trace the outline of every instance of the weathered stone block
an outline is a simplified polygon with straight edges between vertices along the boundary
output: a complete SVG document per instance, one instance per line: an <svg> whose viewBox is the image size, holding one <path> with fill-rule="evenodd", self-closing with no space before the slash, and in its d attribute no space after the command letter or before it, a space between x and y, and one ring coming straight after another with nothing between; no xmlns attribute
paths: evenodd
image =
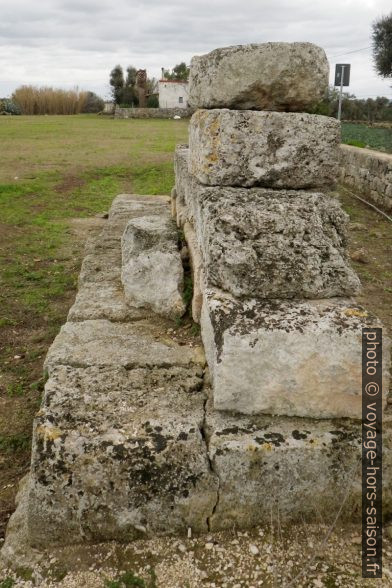
<svg viewBox="0 0 392 588"><path fill-rule="evenodd" d="M301 191L277 191L259 188L246 189L238 188L202 187L193 183L192 192L195 203L195 227L203 257L204 267L207 283L222 289L238 297L275 298L320 298L355 294L360 288L359 279L349 265L346 254L348 216L341 208L337 200L323 194Z"/></svg>
<svg viewBox="0 0 392 588"><path fill-rule="evenodd" d="M170 217L168 209L165 214L148 216L130 220L127 225L122 238L122 271L121 276L126 300L130 306L150 308L156 313L173 319L182 316L186 309L182 294L184 273L178 248L178 236L175 223Z"/></svg>
<svg viewBox="0 0 392 588"><path fill-rule="evenodd" d="M115 282L105 281L82 284L79 289L75 301L68 314L67 320L72 322L99 319L104 319L122 322L127 321L138 320L148 317L150 313L147 309L132 307L126 304L124 296L124 292L120 278L120 270L118 270L118 280Z"/></svg>
<svg viewBox="0 0 392 588"><path fill-rule="evenodd" d="M189 81L190 85L188 103L195 108L220 108L288 111L306 111L322 98L328 86L329 65L324 50L312 43L281 43L271 42L262 44L240 45L217 49L205 55L194 57L191 62Z"/></svg>
<svg viewBox="0 0 392 588"><path fill-rule="evenodd" d="M335 418L344 417L361 419L362 327L381 326L379 321L362 308L348 300L294 301L274 301L262 302L255 300L241 302L219 291L205 291L201 322L201 330L208 364L212 373L215 409L248 414L261 413L318 418ZM385 334L383 346L384 368L384 400L388 390L389 341Z"/></svg>
<svg viewBox="0 0 392 588"><path fill-rule="evenodd" d="M343 502L344 506L340 519L360 521L361 487L360 459L361 455L361 424L345 420L329 420L319 421L312 419L263 416L245 416L216 412L207 404L206 434L212 468L219 478L219 500L209 522L212 530L252 527L257 524L276 525L280 523L322 520L329 523L333 522ZM390 488L391 480L389 475L385 486Z"/></svg>
<svg viewBox="0 0 392 588"><path fill-rule="evenodd" d="M217 500L217 478L210 468L201 428L203 423L205 396L202 389L202 370L196 367L186 369L179 367L128 370L117 367L106 368L92 367L87 369L57 366L46 385L43 404L35 420L31 469L28 497L28 535L30 544L44 547L50 544L68 544L72 542L127 541L137 538L186 532L190 526L194 532L208 531L207 522Z"/></svg>
<svg viewBox="0 0 392 588"><path fill-rule="evenodd" d="M178 224L183 225L187 220L193 224L202 255L205 275L208 284L220 288L240 297L279 298L316 298L353 295L361 289L359 279L349 265L346 254L348 227L348 217L337 200L322 193L294 190L277 190L262 188L207 187L197 182L188 170L189 149L180 145L175 154L177 203L181 202L181 215L177 214Z"/></svg>
<svg viewBox="0 0 392 588"><path fill-rule="evenodd" d="M171 340L163 336L160 326L148 321L138 321L134 323L113 323L107 320L87 320L79 322L64 324L49 350L43 367L50 373L58 365L66 365L80 367L98 366L102 367L115 366L122 366L127 368L144 367L186 366L203 364L204 360L201 349L177 345Z"/></svg>
<svg viewBox="0 0 392 588"><path fill-rule="evenodd" d="M244 111L236 111L225 109L199 110L191 118L189 141L189 171L200 182L207 185L234 186L261 186L275 188L303 189L328 187L336 183L340 151L340 123L334 119L310 114Z"/></svg>
<svg viewBox="0 0 392 588"><path fill-rule="evenodd" d="M169 197L165 195L156 195L152 196L148 195L120 194L113 201L109 213L109 221L113 223L118 222L126 222L131 218L135 218L149 214L157 214L166 209L170 201Z"/></svg>

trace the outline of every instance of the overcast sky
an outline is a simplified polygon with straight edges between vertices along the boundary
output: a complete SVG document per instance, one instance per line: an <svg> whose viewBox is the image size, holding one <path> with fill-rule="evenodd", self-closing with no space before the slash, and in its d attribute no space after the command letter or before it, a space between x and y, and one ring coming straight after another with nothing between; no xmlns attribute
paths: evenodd
<svg viewBox="0 0 392 588"><path fill-rule="evenodd" d="M149 76L159 77L161 67L170 68L180 61L189 62L192 55L205 53L217 47L254 42L281 41L307 41L316 43L326 50L331 66L331 78L335 63L352 63L351 83L348 90L360 97L383 95L392 98L391 81L384 81L374 73L371 56L371 24L375 19L392 12L391 0L165 0L114 0L0 0L0 96L8 96L20 84L48 85L59 87L75 87L92 90L106 99L110 94L108 80L110 70L119 63L125 67L131 64L139 68L147 68Z"/></svg>

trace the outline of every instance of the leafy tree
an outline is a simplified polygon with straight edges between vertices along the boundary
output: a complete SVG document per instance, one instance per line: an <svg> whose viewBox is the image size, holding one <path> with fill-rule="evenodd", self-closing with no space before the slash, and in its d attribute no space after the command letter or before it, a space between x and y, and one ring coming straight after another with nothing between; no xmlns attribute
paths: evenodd
<svg viewBox="0 0 392 588"><path fill-rule="evenodd" d="M18 104L14 101L6 98L0 100L0 113L4 113L8 114L19 115L21 114L21 109Z"/></svg>
<svg viewBox="0 0 392 588"><path fill-rule="evenodd" d="M372 26L373 56L375 64L375 68L379 76L386 78L392 77L392 13L388 16L384 16L374 22Z"/></svg>
<svg viewBox="0 0 392 588"><path fill-rule="evenodd" d="M130 65L127 69L127 76L125 85L128 86L135 86L136 84L136 78L137 70L135 67L131 66Z"/></svg>
<svg viewBox="0 0 392 588"><path fill-rule="evenodd" d="M154 94L147 97L147 107L150 108L158 108L159 106L159 100L158 95Z"/></svg>
<svg viewBox="0 0 392 588"><path fill-rule="evenodd" d="M112 91L111 89L113 99L116 104L121 104L123 101L123 96L125 84L124 78L124 74L121 65L116 65L110 73L110 84L112 87Z"/></svg>
<svg viewBox="0 0 392 588"><path fill-rule="evenodd" d="M82 108L81 112L86 113L96 113L101 112L104 108L104 102L98 95L93 92L87 90L84 104Z"/></svg>
<svg viewBox="0 0 392 588"><path fill-rule="evenodd" d="M187 81L189 76L189 68L186 64L185 62L180 62L182 63L176 65L172 70L171 72L168 70L164 70L164 78L168 80Z"/></svg>
<svg viewBox="0 0 392 588"><path fill-rule="evenodd" d="M110 84L112 87L112 95L115 102L117 104L124 107L137 107L139 104L139 98L136 83L137 68L130 66L126 69L127 74L124 81L124 74L121 66L117 65L110 73ZM148 105L149 107L152 103L155 106L157 99L152 96L156 91L157 82L154 77L151 79L147 79L146 90Z"/></svg>
<svg viewBox="0 0 392 588"><path fill-rule="evenodd" d="M127 69L127 75L124 88L122 99L122 103L126 105L133 106L138 106L139 100L137 91L136 86L136 79L137 69L130 65Z"/></svg>

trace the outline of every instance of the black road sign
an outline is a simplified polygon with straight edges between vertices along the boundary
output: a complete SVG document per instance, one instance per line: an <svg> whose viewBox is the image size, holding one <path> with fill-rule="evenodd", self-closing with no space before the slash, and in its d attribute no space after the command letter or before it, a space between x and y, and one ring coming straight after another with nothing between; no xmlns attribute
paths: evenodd
<svg viewBox="0 0 392 588"><path fill-rule="evenodd" d="M349 64L336 64L335 73L335 80L334 85L339 87L341 86L342 78L342 74L343 76L343 86L349 86L350 78L350 71L351 65Z"/></svg>

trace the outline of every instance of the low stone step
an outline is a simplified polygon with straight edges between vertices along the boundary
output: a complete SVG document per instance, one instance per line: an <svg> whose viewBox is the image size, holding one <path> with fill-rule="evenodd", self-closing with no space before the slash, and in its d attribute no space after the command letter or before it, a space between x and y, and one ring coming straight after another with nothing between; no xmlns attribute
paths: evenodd
<svg viewBox="0 0 392 588"><path fill-rule="evenodd" d="M63 326L48 352L44 365L47 372L51 374L55 366L61 365L79 367L98 366L96 367L119 366L127 368L150 367L187 366L204 365L204 353L200 347L182 346L170 339L153 320L141 320L136 322L126 323L113 322L106 320L88 320L77 322L68 322Z"/></svg>

